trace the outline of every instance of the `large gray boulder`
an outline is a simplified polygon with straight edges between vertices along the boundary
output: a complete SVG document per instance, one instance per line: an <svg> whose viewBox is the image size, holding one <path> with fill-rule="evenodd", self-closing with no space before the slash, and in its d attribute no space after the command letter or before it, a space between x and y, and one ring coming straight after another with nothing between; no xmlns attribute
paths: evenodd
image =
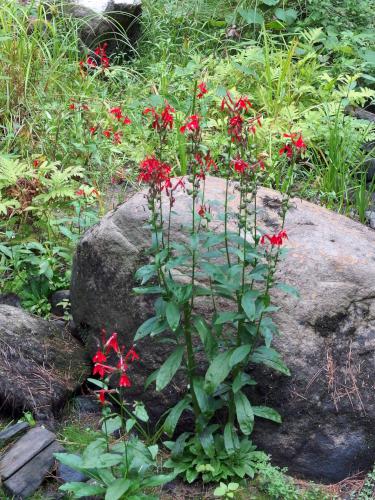
<svg viewBox="0 0 375 500"><path fill-rule="evenodd" d="M266 404L276 408L283 417L283 425L257 421L253 440L263 449L272 454L275 463L288 467L292 473L308 478L331 482L340 480L358 471L371 468L375 458L375 397L374 384L375 362L375 232L368 227L308 202L294 199L286 220L289 253L280 265L280 279L298 288L302 297L298 301L279 292L275 299L282 309L273 317L283 334L274 341L292 372L290 377L263 370L255 377L259 382L251 396L255 404ZM151 300L133 295L134 273L139 266L147 261L145 250L149 245L150 233L144 226L148 216L147 202L144 192L140 192L103 218L101 222L86 233L79 243L74 262L71 289L72 311L75 323L80 326L91 355L99 343L99 331L104 326L109 332L117 331L126 345L130 347L136 329L151 313ZM153 414L158 416L181 397L184 388L178 381L158 395L151 387L144 393L142 383L167 355L166 346L150 338L136 345L143 359L133 367L133 385L128 394L144 400ZM268 189L261 189L258 196L259 222L268 232L276 232L280 225L280 194ZM187 237L180 228L187 220L190 209L190 200L182 191L176 194L174 210L177 214L172 226L172 239L181 241ZM205 199L223 203L225 182L221 179L207 178ZM212 227L221 226L214 207ZM204 313L209 314L209 304L201 304ZM238 204L238 192L234 191L233 205Z"/></svg>
<svg viewBox="0 0 375 500"><path fill-rule="evenodd" d="M60 326L48 321L32 315L22 309L8 305L0 304L0 410L19 416L24 411L31 411L37 419L49 421L56 417L68 398L82 383L90 372L84 349L73 337Z"/></svg>
<svg viewBox="0 0 375 500"><path fill-rule="evenodd" d="M65 14L77 19L81 22L80 37L83 43L88 47L94 49L99 43L108 42L107 53L129 53L134 47L140 35L140 18L142 10L142 0L71 0L67 2L64 2L62 7Z"/></svg>

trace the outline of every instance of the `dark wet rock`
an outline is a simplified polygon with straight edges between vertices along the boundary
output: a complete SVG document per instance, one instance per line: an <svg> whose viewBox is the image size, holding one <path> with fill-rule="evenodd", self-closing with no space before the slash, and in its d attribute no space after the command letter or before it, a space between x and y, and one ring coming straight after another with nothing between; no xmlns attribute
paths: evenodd
<svg viewBox="0 0 375 500"><path fill-rule="evenodd" d="M100 413L101 411L98 401L97 397L89 395L85 395L81 396L74 397L74 405L77 411L81 414L93 414Z"/></svg>
<svg viewBox="0 0 375 500"><path fill-rule="evenodd" d="M253 404L273 406L283 417L283 425L257 420L253 439L260 447L272 455L275 463L289 468L290 472L307 478L330 482L338 481L352 474L372 467L375 454L375 392L373 388L373 374L375 370L375 234L373 230L350 219L305 201L294 199L286 220L289 253L280 266L279 276L281 280L300 289L301 297L298 301L280 292L275 293L275 299L281 310L273 316L282 333L274 342L276 348L281 351L291 371L291 378L257 367L258 384L251 394ZM79 243L74 261L71 290L72 314L90 353L94 353L99 343L101 328L118 332L122 342L129 346L139 325L152 314L152 298L133 295L134 273L147 259L145 250L149 247L150 235L145 226L148 217L147 202L144 192L140 192L103 218L99 224L88 230ZM143 385L146 378L168 355L167 346L149 338L137 344L142 360L132 367L133 387L126 391L129 397L143 400L152 416L156 418L180 399L185 387L181 375L161 393L156 393L152 385L144 392ZM275 232L280 226L280 195L272 190L260 189L258 197L259 223L268 232ZM183 229L190 212L190 201L183 192L178 192L174 209L177 215L172 225L172 240L189 241ZM206 183L206 200L224 201L225 180L210 177ZM211 304L200 300L199 309L204 316L211 313ZM212 203L214 218L210 228L221 226ZM235 190L232 205L238 205L238 194Z"/></svg>
<svg viewBox="0 0 375 500"><path fill-rule="evenodd" d="M141 0L76 0L68 2L64 2L63 9L64 14L69 15L81 21L80 34L80 38L87 47L93 49L100 43L107 42L108 46L107 53L128 53L132 51L140 35L140 18L142 10L142 4Z"/></svg>
<svg viewBox="0 0 375 500"><path fill-rule="evenodd" d="M85 352L76 340L62 328L51 322L32 315L25 311L8 305L0 305L0 408L17 416L24 411L32 411L37 419L44 422L53 421L53 417L57 415L69 396L79 387L89 373Z"/></svg>
<svg viewBox="0 0 375 500"><path fill-rule="evenodd" d="M21 301L21 300L18 295L17 295L13 293L7 293L5 294L0 294L0 304L8 305L19 308L22 308Z"/></svg>
<svg viewBox="0 0 375 500"><path fill-rule="evenodd" d="M84 475L84 474L80 472L75 470L68 466L59 462L58 461L57 471L56 473L57 479L64 483L71 482L84 482L88 480L88 477Z"/></svg>
<svg viewBox="0 0 375 500"><path fill-rule="evenodd" d="M56 316L64 316L65 314L70 312L69 300L70 296L70 290L58 290L53 293L50 298L51 308L51 313Z"/></svg>

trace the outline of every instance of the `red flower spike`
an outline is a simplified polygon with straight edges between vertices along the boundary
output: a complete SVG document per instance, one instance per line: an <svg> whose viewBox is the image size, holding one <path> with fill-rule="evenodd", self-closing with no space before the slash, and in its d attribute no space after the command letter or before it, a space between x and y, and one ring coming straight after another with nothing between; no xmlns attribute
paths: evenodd
<svg viewBox="0 0 375 500"><path fill-rule="evenodd" d="M71 110L75 110L76 108L75 109L75 105L76 104L72 103L69 105L69 109Z"/></svg>
<svg viewBox="0 0 375 500"><path fill-rule="evenodd" d="M298 149L306 149L306 145L303 140L302 136L301 134L297 140L298 141L293 142L294 146Z"/></svg>
<svg viewBox="0 0 375 500"><path fill-rule="evenodd" d="M171 186L170 179L171 167L165 163L161 162L154 157L147 157L140 165L140 172L138 178L139 181L144 182L148 184L157 188L160 193L163 189Z"/></svg>
<svg viewBox="0 0 375 500"><path fill-rule="evenodd" d="M102 363L106 362L107 358L103 352L102 352L99 348L97 352L92 359L93 362L96 363Z"/></svg>
<svg viewBox="0 0 375 500"><path fill-rule="evenodd" d="M110 138L111 134L111 131L109 130L105 130L104 129L103 134L106 138Z"/></svg>
<svg viewBox="0 0 375 500"><path fill-rule="evenodd" d="M110 114L112 114L117 120L121 120L122 118L123 117L121 108L117 107L110 109Z"/></svg>
<svg viewBox="0 0 375 500"><path fill-rule="evenodd" d="M279 155L281 156L285 153L288 158L292 158L293 154L293 150L291 145L289 144L287 144L279 150Z"/></svg>
<svg viewBox="0 0 375 500"><path fill-rule="evenodd" d="M200 206L199 210L198 211L198 215L203 218L203 216L204 218L206 214L206 210L205 206Z"/></svg>
<svg viewBox="0 0 375 500"><path fill-rule="evenodd" d="M36 169L40 164L40 160L36 159L33 161L33 165Z"/></svg>
<svg viewBox="0 0 375 500"><path fill-rule="evenodd" d="M123 124L126 125L130 125L132 123L131 119L127 116L126 115L123 121Z"/></svg>
<svg viewBox="0 0 375 500"><path fill-rule="evenodd" d="M99 374L100 378L104 378L104 377L107 373L111 373L116 370L115 369L115 368L100 363L96 363L94 366L93 371L93 375Z"/></svg>
<svg viewBox="0 0 375 500"><path fill-rule="evenodd" d="M241 97L236 101L235 105L235 109L238 110L244 110L245 112L252 107L252 103L249 101L248 97L244 96L246 97Z"/></svg>
<svg viewBox="0 0 375 500"><path fill-rule="evenodd" d="M94 135L95 134L97 130L97 126L94 126L89 129L90 131L90 135Z"/></svg>
<svg viewBox="0 0 375 500"><path fill-rule="evenodd" d="M284 229L277 234L271 235L266 234L261 237L260 242L262 245L266 243L266 240L268 240L272 247L273 246L280 246L284 243L283 242L284 239L288 239L287 233Z"/></svg>
<svg viewBox="0 0 375 500"><path fill-rule="evenodd" d="M102 389L98 391L99 399L100 403L103 405L105 405L106 404L105 395L107 391L104 389Z"/></svg>
<svg viewBox="0 0 375 500"><path fill-rule="evenodd" d="M121 144L121 138L122 132L120 131L116 132L115 132L113 136L113 143L116 144Z"/></svg>

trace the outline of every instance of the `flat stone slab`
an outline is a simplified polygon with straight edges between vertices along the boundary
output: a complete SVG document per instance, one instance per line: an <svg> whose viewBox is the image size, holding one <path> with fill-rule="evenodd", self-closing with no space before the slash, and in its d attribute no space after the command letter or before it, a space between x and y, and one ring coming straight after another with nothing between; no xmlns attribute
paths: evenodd
<svg viewBox="0 0 375 500"><path fill-rule="evenodd" d="M4 446L14 438L18 436L19 434L23 433L30 428L29 424L26 422L19 422L7 428L0 432L0 447Z"/></svg>
<svg viewBox="0 0 375 500"><path fill-rule="evenodd" d="M41 427L34 427L27 432L27 434L22 437L16 442L14 446L5 453L0 460L0 479L3 481L9 478L29 462L52 443L56 438L55 434Z"/></svg>
<svg viewBox="0 0 375 500"><path fill-rule="evenodd" d="M55 462L54 453L63 451L63 447L56 441L54 441L46 447L31 460L4 482L3 484L7 491L14 497L23 499L28 497L34 493L39 487L48 473L52 468Z"/></svg>

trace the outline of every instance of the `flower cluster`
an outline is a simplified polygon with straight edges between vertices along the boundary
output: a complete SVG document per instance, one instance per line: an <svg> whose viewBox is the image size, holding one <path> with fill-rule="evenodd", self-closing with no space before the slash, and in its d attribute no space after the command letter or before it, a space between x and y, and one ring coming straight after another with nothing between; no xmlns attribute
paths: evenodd
<svg viewBox="0 0 375 500"><path fill-rule="evenodd" d="M94 364L93 375L98 375L102 379L106 377L110 378L115 374L119 375L118 387L131 387L131 381L127 375L127 371L129 367L129 363L140 359L133 346L125 354L125 347L118 344L118 333L113 333L107 341L104 340L105 332L103 329L103 344L102 349L98 349L92 360ZM103 389L98 391L99 399L102 404L105 404L105 395L112 391L107 389ZM117 356L117 362L115 366L108 364L108 358L111 352L112 350Z"/></svg>
<svg viewBox="0 0 375 500"><path fill-rule="evenodd" d="M228 133L232 141L240 144L244 144L246 140L246 133L249 131L255 135L256 129L255 123L261 126L260 116L256 116L250 119L245 118L246 113L252 108L252 104L247 96L241 96L235 101L229 92L227 92L221 103L221 111L228 113Z"/></svg>
<svg viewBox="0 0 375 500"><path fill-rule="evenodd" d="M267 234L263 235L260 240L260 242L262 245L266 243L266 240L268 240L272 247L273 246L280 246L283 244L283 240L288 238L287 233L285 230L281 230L279 233L271 235Z"/></svg>
<svg viewBox="0 0 375 500"><path fill-rule="evenodd" d="M158 132L162 131L171 130L173 127L174 122L174 118L173 114L175 113L175 109L170 106L168 102L166 102L164 108L158 113L154 107L145 108L142 115L151 115L153 119L151 124L152 128Z"/></svg>
<svg viewBox="0 0 375 500"><path fill-rule="evenodd" d="M259 167L262 171L264 168L264 163L262 159L259 160L255 163L251 165L249 163L238 157L239 158L233 159L231 163L234 169L237 173L243 174L247 171L255 171Z"/></svg>
<svg viewBox="0 0 375 500"><path fill-rule="evenodd" d="M171 167L167 164L160 161L155 157L151 156L142 161L140 165L140 172L138 178L138 180L147 184L153 187L156 191L160 193L164 188L171 188Z"/></svg>
<svg viewBox="0 0 375 500"><path fill-rule="evenodd" d="M87 57L85 63L84 61L80 61L81 68L87 67L92 69L96 68L100 66L104 69L110 68L110 63L109 59L107 55L107 49L108 45L106 42L102 45L98 45L94 51L96 58L89 56Z"/></svg>
<svg viewBox="0 0 375 500"><path fill-rule="evenodd" d="M199 99L203 98L204 95L207 94L208 91L205 83L204 82L200 82L202 83L199 83L197 87L198 87L199 91L197 95L198 100Z"/></svg>
<svg viewBox="0 0 375 500"><path fill-rule="evenodd" d="M187 132L191 132L194 134L198 133L200 129L200 122L199 124L200 119L198 115L194 114L196 115L189 116L184 125L180 127L180 132L183 133Z"/></svg>
<svg viewBox="0 0 375 500"><path fill-rule="evenodd" d="M126 115L123 115L122 111L120 107L115 107L111 109L110 108L109 113L112 115L119 121L123 121L121 122L125 125L128 125L132 123L131 119Z"/></svg>
<svg viewBox="0 0 375 500"><path fill-rule="evenodd" d="M288 138L292 141L287 143L279 150L279 154L281 157L284 153L290 160L293 156L294 150L297 151L302 151L306 149L306 145L302 137L302 133L291 133L289 134L284 134L284 138Z"/></svg>

